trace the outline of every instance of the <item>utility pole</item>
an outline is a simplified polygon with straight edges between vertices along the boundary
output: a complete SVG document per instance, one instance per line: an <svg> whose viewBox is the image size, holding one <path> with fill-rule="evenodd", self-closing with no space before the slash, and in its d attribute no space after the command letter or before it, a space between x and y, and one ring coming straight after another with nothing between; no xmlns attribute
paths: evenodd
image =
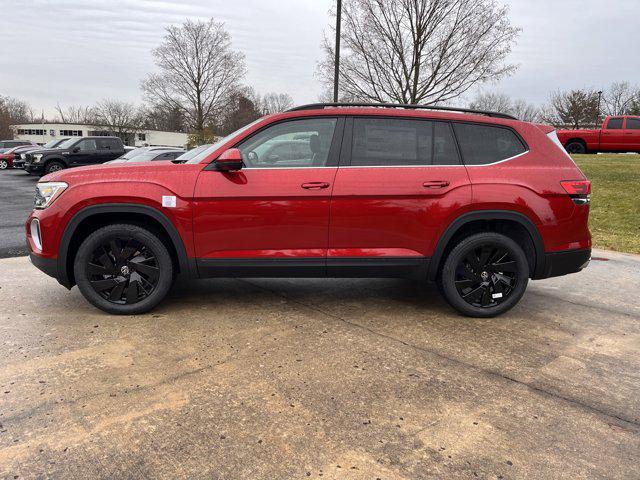
<svg viewBox="0 0 640 480"><path fill-rule="evenodd" d="M599 120L601 111L601 98L603 93L602 91L598 91L598 109L597 113L596 122L595 121L596 127L597 127L600 122Z"/></svg>
<svg viewBox="0 0 640 480"><path fill-rule="evenodd" d="M337 0L336 32L335 49L335 57L334 86L334 90L333 101L337 103L338 101L339 75L340 51L341 29L341 20L342 0Z"/></svg>

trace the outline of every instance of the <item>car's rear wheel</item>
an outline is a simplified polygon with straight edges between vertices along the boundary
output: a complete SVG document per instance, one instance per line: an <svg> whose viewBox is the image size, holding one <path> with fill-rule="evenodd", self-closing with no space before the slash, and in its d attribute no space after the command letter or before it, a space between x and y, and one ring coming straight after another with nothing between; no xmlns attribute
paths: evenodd
<svg viewBox="0 0 640 480"><path fill-rule="evenodd" d="M451 251L445 261L439 280L441 290L449 304L464 315L475 317L491 317L499 315L507 311L517 304L525 292L529 276L529 268L527 259L521 247L509 237L496 233L479 233L461 240Z"/></svg>
<svg viewBox="0 0 640 480"><path fill-rule="evenodd" d="M587 151L586 145L582 142L578 141L572 141L566 145L566 149L568 153L573 154L585 154Z"/></svg>
<svg viewBox="0 0 640 480"><path fill-rule="evenodd" d="M47 164L45 168L45 174L53 173L64 169L65 167L63 163L57 162L54 161Z"/></svg>
<svg viewBox="0 0 640 480"><path fill-rule="evenodd" d="M0 159L0 170L4 170L8 168L8 161L3 159Z"/></svg>
<svg viewBox="0 0 640 480"><path fill-rule="evenodd" d="M118 224L104 227L94 232L81 244L74 261L74 272L77 285L87 300L95 306L109 313L126 315L144 313L155 307L167 294L172 284L174 275L171 257L165 245L154 233L135 225Z"/></svg>

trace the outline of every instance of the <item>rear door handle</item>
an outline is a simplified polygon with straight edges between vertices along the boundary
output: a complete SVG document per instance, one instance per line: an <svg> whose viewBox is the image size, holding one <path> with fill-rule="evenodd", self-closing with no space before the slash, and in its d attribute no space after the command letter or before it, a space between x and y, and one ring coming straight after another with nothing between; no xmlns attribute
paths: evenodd
<svg viewBox="0 0 640 480"><path fill-rule="evenodd" d="M302 188L310 190L317 190L329 188L330 184L326 182L310 182L308 183L303 183L301 186Z"/></svg>
<svg viewBox="0 0 640 480"><path fill-rule="evenodd" d="M451 183L449 181L439 180L435 180L433 181L428 181L423 183L423 188L435 189L448 187Z"/></svg>

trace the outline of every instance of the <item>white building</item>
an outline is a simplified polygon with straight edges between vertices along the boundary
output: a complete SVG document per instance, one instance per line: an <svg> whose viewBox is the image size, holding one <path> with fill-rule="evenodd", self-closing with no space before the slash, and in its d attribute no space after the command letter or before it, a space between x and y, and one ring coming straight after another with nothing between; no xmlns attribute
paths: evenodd
<svg viewBox="0 0 640 480"><path fill-rule="evenodd" d="M14 132L14 139L21 140L30 140L43 145L54 139L87 136L96 136L115 135L105 126L61 123L29 123L12 125ZM127 134L123 141L126 145L139 147L144 146L165 146L186 147L188 142L188 134L184 133L150 130L143 130L137 133Z"/></svg>

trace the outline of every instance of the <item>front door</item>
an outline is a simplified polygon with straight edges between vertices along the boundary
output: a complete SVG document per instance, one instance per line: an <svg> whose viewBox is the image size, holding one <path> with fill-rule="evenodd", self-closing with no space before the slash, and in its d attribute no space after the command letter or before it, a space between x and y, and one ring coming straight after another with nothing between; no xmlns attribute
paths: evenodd
<svg viewBox="0 0 640 480"><path fill-rule="evenodd" d="M267 126L243 141L237 146L242 152L244 168L237 172L221 172L210 169L203 170L198 178L194 198L194 242L200 276L321 276L325 274L329 222L330 200L337 167L343 120L336 118L321 117L287 121Z"/></svg>
<svg viewBox="0 0 640 480"><path fill-rule="evenodd" d="M71 166L81 166L93 164L98 154L96 139L82 139L72 147L68 156L69 162Z"/></svg>
<svg viewBox="0 0 640 480"><path fill-rule="evenodd" d="M428 263L438 232L452 212L471 203L471 188L466 168L461 164L450 123L416 119L386 118L355 118L347 125L339 170L337 174L332 198L330 235L327 268L329 276L414 276L425 279Z"/></svg>

